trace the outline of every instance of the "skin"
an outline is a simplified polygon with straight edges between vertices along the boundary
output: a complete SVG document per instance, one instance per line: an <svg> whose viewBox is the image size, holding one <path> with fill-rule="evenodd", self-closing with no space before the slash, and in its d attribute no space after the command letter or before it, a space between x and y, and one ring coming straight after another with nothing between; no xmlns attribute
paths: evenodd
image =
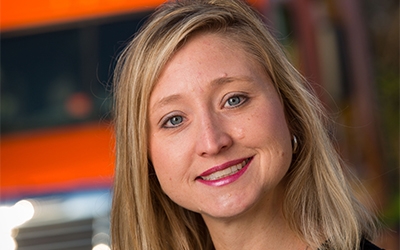
<svg viewBox="0 0 400 250"><path fill-rule="evenodd" d="M187 209L202 214L217 249L287 249L304 249L303 244L292 233L282 217L281 208L284 186L284 177L290 165L292 156L291 137L285 117L282 103L269 77L255 61L250 58L238 44L216 34L199 34L191 39L173 56L164 69L151 95L149 105L149 147L150 157L163 190L175 203ZM199 180L200 175L211 168L242 159L251 159L250 164L240 177L223 185L207 185Z"/></svg>

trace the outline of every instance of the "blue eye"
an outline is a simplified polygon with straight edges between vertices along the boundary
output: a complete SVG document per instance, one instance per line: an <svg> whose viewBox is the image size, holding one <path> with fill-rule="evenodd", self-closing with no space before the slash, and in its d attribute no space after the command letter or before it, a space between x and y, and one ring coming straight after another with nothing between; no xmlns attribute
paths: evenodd
<svg viewBox="0 0 400 250"><path fill-rule="evenodd" d="M168 118L165 123L164 126L164 127L169 128L179 126L183 121L183 117L181 116L175 116Z"/></svg>
<svg viewBox="0 0 400 250"><path fill-rule="evenodd" d="M246 101L246 97L237 95L235 96L233 96L229 97L225 103L225 107L235 107L240 106L244 102Z"/></svg>

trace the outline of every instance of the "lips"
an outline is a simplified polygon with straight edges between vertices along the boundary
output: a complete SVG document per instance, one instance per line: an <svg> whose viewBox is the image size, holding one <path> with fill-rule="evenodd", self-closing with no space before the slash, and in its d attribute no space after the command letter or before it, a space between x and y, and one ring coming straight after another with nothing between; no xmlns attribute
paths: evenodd
<svg viewBox="0 0 400 250"><path fill-rule="evenodd" d="M217 171L210 174L207 174L208 171L204 173L206 174L205 176L203 172L203 175L199 176L202 180L208 181L212 181L220 179L236 173L244 167L250 160L250 158L248 158L232 166L222 169L223 170L214 169L211 171Z"/></svg>
<svg viewBox="0 0 400 250"><path fill-rule="evenodd" d="M246 170L249 163L253 158L254 157L249 157L251 158L240 159L228 162L219 166L214 167L206 171L196 178L198 180L206 184L212 184L210 183L216 184L219 182L223 181L224 184L228 184L226 183L232 181L227 181L230 179L235 180Z"/></svg>

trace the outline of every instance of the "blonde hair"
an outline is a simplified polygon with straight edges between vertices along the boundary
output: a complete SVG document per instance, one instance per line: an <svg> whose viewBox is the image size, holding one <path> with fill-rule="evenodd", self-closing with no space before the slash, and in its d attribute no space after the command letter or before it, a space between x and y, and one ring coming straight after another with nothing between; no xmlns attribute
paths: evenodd
<svg viewBox="0 0 400 250"><path fill-rule="evenodd" d="M257 14L241 0L194 0L171 2L164 4L156 11L143 28L129 44L120 56L115 73L115 107L116 149L116 168L111 219L112 223L111 228L113 249L163 250L167 249L180 250L204 250L213 249L211 238L200 215L178 206L163 193L148 157L148 105L150 94L163 68L176 51L192 36L199 33L217 33L235 41L255 60L260 63L271 78L283 102L290 131L297 136L300 145L287 174L288 183L284 203L284 215L292 230L312 248L319 248L326 240L333 249L358 249L361 237L373 238L375 233L374 218L355 198L342 171L343 164L338 156L326 131L325 117L321 106L305 80L288 61L280 46L270 34Z"/></svg>

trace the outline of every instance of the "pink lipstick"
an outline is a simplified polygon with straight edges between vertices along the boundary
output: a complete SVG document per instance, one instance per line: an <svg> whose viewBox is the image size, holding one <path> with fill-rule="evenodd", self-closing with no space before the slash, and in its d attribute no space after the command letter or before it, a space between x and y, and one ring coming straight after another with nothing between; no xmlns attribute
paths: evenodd
<svg viewBox="0 0 400 250"><path fill-rule="evenodd" d="M233 182L237 180L245 172L252 161L253 157L248 158L240 159L228 162L218 166L212 168L204 172L198 177L195 179L202 183L211 186L223 186Z"/></svg>

